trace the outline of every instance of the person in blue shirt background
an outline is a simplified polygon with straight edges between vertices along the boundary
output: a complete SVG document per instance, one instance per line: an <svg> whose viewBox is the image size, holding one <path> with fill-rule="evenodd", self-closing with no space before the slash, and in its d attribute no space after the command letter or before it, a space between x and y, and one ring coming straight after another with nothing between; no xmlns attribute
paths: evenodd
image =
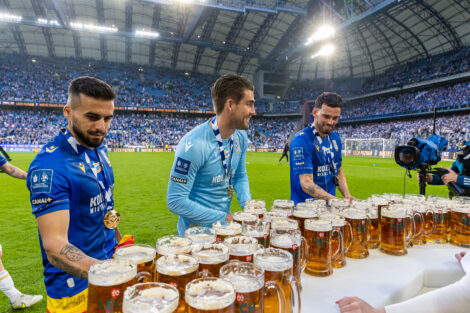
<svg viewBox="0 0 470 313"><path fill-rule="evenodd" d="M221 77L216 81L211 89L211 94L216 116L193 129L182 138L176 149L175 158L170 175L167 194L167 203L169 210L179 216L177 228L179 236L183 236L185 230L189 227L197 225L209 226L213 223L219 221L231 221L233 217L230 211L232 195L234 191L242 208L251 197L245 162L245 157L248 145L248 138L246 133L251 117L255 115L254 101L254 88L252 83L240 75L228 74Z"/></svg>
<svg viewBox="0 0 470 313"><path fill-rule="evenodd" d="M0 244L0 290L9 298L10 304L13 309L20 309L30 307L35 304L41 301L43 297L40 295L28 295L24 294L19 291L14 287L14 283L8 271L4 267L1 259L3 255L2 252L2 247ZM27 176L26 172L11 164L0 154L0 170L5 173L12 177L25 180Z"/></svg>
<svg viewBox="0 0 470 313"><path fill-rule="evenodd" d="M312 198L328 200L336 197L336 186L347 200L356 199L350 194L345 175L342 169L342 158L341 153L342 147L341 140L338 134L332 132L339 119L343 103L341 98L338 94L329 92L324 92L316 99L313 114L314 118L313 123L297 133L292 140L290 147L290 167L291 199L296 203L303 202L308 198Z"/></svg>
<svg viewBox="0 0 470 313"><path fill-rule="evenodd" d="M121 236L118 230L106 227L103 222L105 214L114 208L113 196L114 180L113 171L107 155L107 150L103 143L113 117L115 93L109 85L93 77L79 77L71 82L68 89L68 101L63 110L68 122L67 128L60 130L58 135L42 148L31 164L28 172L27 185L29 190L32 210L38 222L40 244L44 268L44 278L47 294L47 311L51 313L72 312L85 312L87 308L87 280L89 267L100 260L111 258L115 247Z"/></svg>

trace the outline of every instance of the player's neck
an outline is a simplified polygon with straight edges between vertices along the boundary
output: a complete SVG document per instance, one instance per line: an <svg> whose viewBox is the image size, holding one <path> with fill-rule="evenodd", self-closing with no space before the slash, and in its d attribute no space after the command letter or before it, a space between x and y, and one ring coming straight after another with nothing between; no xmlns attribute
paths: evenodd
<svg viewBox="0 0 470 313"><path fill-rule="evenodd" d="M225 139L230 138L234 133L236 129L230 124L232 124L229 118L229 117L222 113L223 114L217 115L216 119L219 130L222 138Z"/></svg>
<svg viewBox="0 0 470 313"><path fill-rule="evenodd" d="M79 144L84 147L92 150L96 148L88 146L82 142L73 130L73 129L69 124L67 128L68 130Z"/></svg>
<svg viewBox="0 0 470 313"><path fill-rule="evenodd" d="M317 132L320 137L324 138L329 134L325 134L321 132L315 123L314 122L314 126Z"/></svg>

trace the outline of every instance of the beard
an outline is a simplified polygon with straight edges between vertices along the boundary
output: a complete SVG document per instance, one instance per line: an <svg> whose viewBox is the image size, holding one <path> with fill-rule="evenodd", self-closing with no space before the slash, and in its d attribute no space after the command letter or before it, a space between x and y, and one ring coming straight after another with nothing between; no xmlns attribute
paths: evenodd
<svg viewBox="0 0 470 313"><path fill-rule="evenodd" d="M92 138L88 136L85 132L78 128L77 124L78 124L76 120L72 119L72 128L76 136L78 137L79 141L86 145L86 146L94 148L98 147L103 143L104 139L104 133L102 138Z"/></svg>

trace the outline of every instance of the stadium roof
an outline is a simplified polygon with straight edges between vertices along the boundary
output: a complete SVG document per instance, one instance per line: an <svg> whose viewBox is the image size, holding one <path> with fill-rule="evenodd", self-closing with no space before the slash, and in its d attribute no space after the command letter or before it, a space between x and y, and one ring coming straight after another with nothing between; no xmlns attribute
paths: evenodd
<svg viewBox="0 0 470 313"><path fill-rule="evenodd" d="M392 66L423 57L468 46L470 38L470 1L446 0L235 0L0 0L0 52L39 56L88 58L115 62L145 64L210 73L236 72L251 75L261 68L271 71L288 71L291 78L338 77L360 77L377 75ZM334 25L337 29L336 36L331 40L336 46L336 52L329 58L310 58L321 47L321 43L304 45L317 27L323 23Z"/></svg>

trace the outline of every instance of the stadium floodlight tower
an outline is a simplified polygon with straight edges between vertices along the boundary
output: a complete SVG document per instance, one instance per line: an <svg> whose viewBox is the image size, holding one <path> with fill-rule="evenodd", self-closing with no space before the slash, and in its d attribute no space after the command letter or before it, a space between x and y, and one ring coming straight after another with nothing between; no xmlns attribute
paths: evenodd
<svg viewBox="0 0 470 313"><path fill-rule="evenodd" d="M395 148L397 141L396 139L378 138L345 138L343 147L346 155L355 155L372 156L391 157L393 156L392 152ZM360 152L354 153L354 151L362 151ZM390 151L390 154L386 153L386 151Z"/></svg>

